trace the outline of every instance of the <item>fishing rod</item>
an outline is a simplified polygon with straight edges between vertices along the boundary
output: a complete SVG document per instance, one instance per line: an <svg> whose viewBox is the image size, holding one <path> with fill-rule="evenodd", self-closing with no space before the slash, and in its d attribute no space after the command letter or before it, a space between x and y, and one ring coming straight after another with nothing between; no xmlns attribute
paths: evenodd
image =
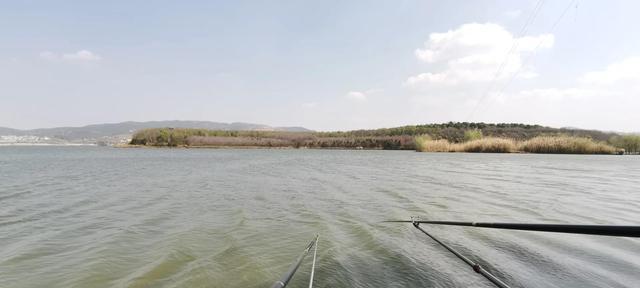
<svg viewBox="0 0 640 288"><path fill-rule="evenodd" d="M508 288L509 286L476 263L472 261L421 228L419 224L447 225L452 226L462 226L488 228L530 231L549 232L579 234L609 236L630 237L640 237L640 226L606 225L582 225L560 224L540 224L518 223L501 223L479 222L438 221L432 221L418 220L412 217L412 220L390 220L381 222L402 223L410 223L416 228L425 234L452 253L457 257L473 268L474 271L482 275L498 287L503 288Z"/></svg>
<svg viewBox="0 0 640 288"><path fill-rule="evenodd" d="M318 238L319 238L318 235L316 237L313 258L311 272L309 284L309 288L312 288L313 286L314 273L315 271L316 257L318 245L317 246Z"/></svg>
<svg viewBox="0 0 640 288"><path fill-rule="evenodd" d="M315 265L315 251L317 251L317 247L318 235L316 235L314 239L308 244L301 255L297 259L290 267L288 271L277 281L270 288L284 288L289 282L301 264L304 258L315 245L316 249L314 252L314 261L312 269L314 269ZM313 277L313 270L312 272L311 281L309 287L312 287Z"/></svg>
<svg viewBox="0 0 640 288"><path fill-rule="evenodd" d="M509 286L478 264L469 259L458 252L451 247L442 242L438 239L420 227L420 223L416 221L412 223L414 227L421 231L443 247L452 253L467 264L472 267L475 272L480 274L490 281L498 287L503 288L510 288Z"/></svg>
<svg viewBox="0 0 640 288"><path fill-rule="evenodd" d="M478 222L437 221L405 220L382 221L384 222L407 223L432 224L437 225L463 226L487 228L546 232L550 232L593 235L626 237L640 237L640 226L601 225L578 225L556 224L540 224L518 223L500 223Z"/></svg>

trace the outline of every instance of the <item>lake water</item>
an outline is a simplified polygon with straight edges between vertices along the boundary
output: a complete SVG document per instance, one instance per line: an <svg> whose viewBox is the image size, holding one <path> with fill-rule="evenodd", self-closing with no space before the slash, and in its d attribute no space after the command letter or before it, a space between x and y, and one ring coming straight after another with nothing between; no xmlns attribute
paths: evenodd
<svg viewBox="0 0 640 288"><path fill-rule="evenodd" d="M640 157L507 154L437 154L400 151L274 150L156 149L120 149L101 147L0 147L0 287L268 287L282 275L316 233L320 235L314 287L494 287L474 271L409 224L380 223L387 219L409 219L410 215L435 220L640 225ZM514 287L638 287L640 283L640 239L471 228L422 226ZM307 257L289 287L307 287L312 257Z"/></svg>

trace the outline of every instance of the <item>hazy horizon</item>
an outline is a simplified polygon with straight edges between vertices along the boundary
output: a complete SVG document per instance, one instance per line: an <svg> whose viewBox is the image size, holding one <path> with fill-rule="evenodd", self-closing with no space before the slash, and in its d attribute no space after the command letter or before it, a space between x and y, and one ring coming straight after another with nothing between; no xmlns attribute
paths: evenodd
<svg viewBox="0 0 640 288"><path fill-rule="evenodd" d="M257 123L276 127L299 126L318 131L367 129L431 123L458 122L518 123L624 132L639 132L640 115L632 104L640 97L640 38L628 35L640 22L636 16L640 3L634 1L592 2L571 0L567 1L477 1L473 2L401 1L335 1L311 3L288 1L274 3L189 1L149 4L120 1L96 2L0 3L0 31L4 39L0 54L0 128L29 129L140 121L163 121L170 118L197 121Z"/></svg>
<svg viewBox="0 0 640 288"><path fill-rule="evenodd" d="M29 128L17 128L4 126L0 126L0 128L7 128L25 131L39 129L47 129L68 127L73 128L79 128L93 125L118 124L129 122L171 122L175 121L194 122L206 122L230 124L237 123L249 124L264 125L274 128L283 128L287 127L291 128L296 127L305 128L314 131L323 132L356 130L365 129L381 129L415 125L443 124L448 122L420 123L413 123L401 124L397 126L387 126L381 127L363 128L336 130L318 130L299 125L271 125L268 123L257 123L242 121L224 122L220 121L200 120L187 120L171 119L169 120L159 120L137 121L131 121L133 120L111 122L97 123L91 123L82 125L66 126L53 126ZM541 125L546 127L562 129L563 128L585 130L593 130L605 132L637 133L640 133L637 131L625 131L605 130L595 129L587 127L561 126L549 126ZM515 123L518 124L539 125L541 124L533 123ZM494 123L486 122L488 124L501 124L497 122ZM500 123L506 123L505 121Z"/></svg>

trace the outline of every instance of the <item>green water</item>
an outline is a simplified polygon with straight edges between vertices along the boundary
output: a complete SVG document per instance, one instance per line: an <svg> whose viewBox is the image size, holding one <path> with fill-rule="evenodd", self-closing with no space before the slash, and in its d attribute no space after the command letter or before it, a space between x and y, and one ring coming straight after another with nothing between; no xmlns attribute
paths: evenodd
<svg viewBox="0 0 640 288"><path fill-rule="evenodd" d="M489 283L411 226L380 223L384 219L406 219L413 216L437 220L505 221L640 225L640 157L506 154L437 154L396 151L148 149L118 149L102 147L0 147L0 287L268 287L277 280L316 233L320 235L314 287L493 287ZM515 287L636 287L640 281L640 241L636 239L447 227L425 227L434 234ZM306 287L311 265L308 257L289 287Z"/></svg>

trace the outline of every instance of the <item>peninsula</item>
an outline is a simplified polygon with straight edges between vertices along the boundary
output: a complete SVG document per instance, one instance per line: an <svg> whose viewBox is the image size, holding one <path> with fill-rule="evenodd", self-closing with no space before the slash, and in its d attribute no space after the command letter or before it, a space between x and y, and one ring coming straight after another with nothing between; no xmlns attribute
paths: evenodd
<svg viewBox="0 0 640 288"><path fill-rule="evenodd" d="M640 149L640 136L630 135L621 135L616 133L568 128L554 128L535 125L508 123L491 124L487 123L449 122L450 123L417 125L381 129L325 132L303 131L242 131L178 128L158 128L144 129L134 133L130 142L130 146L171 147L186 147L195 148L202 147L221 148L225 147L252 148L258 147L271 148L305 148L411 150L426 152L482 152L505 153L522 152L533 153L586 154L608 154L637 153Z"/></svg>

